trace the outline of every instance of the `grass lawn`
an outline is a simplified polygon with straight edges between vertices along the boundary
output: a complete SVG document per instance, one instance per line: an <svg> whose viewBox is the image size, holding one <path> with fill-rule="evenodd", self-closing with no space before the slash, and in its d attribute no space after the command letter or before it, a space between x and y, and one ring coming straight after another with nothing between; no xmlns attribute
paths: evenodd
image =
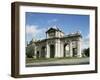
<svg viewBox="0 0 100 80"><path fill-rule="evenodd" d="M81 59L77 57L64 57L62 58L41 58L37 59L31 58L26 58L26 63L30 63L43 62L54 61L64 59ZM85 57L80 57L83 58Z"/></svg>

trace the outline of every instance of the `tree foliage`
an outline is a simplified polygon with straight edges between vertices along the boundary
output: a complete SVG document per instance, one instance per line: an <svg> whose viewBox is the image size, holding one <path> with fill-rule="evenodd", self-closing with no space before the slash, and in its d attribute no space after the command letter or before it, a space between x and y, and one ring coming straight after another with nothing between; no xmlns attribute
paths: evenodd
<svg viewBox="0 0 100 80"><path fill-rule="evenodd" d="M28 45L26 48L26 57L31 58L33 58L34 54L34 45Z"/></svg>
<svg viewBox="0 0 100 80"><path fill-rule="evenodd" d="M90 53L89 48L85 49L84 48L83 52L88 58L90 55Z"/></svg>

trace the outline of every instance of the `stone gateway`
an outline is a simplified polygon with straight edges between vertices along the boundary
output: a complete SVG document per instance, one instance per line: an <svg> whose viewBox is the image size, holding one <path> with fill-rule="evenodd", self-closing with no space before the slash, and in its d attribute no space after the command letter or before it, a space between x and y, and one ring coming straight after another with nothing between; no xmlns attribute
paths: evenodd
<svg viewBox="0 0 100 80"><path fill-rule="evenodd" d="M49 28L46 32L46 39L35 41L33 40L31 45L35 46L34 47L34 55L33 57L37 59L40 58L56 58L71 57L82 57L81 48L81 44L82 36L79 32L73 33L66 35L58 28L50 27L52 28Z"/></svg>

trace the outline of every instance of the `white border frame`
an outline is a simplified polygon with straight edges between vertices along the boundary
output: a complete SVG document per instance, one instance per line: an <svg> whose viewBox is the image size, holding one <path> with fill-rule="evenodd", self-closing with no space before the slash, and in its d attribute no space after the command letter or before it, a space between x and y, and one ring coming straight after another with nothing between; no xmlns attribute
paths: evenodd
<svg viewBox="0 0 100 80"><path fill-rule="evenodd" d="M24 6L20 6L19 16L20 22L19 26L20 30L20 34L19 39L20 39L20 43L19 60L20 58L19 65L20 65L19 67L20 71L19 69L19 74L33 74L48 73L63 72L69 72L80 71L84 71L95 70L95 10L78 9L64 8L44 7L30 6L26 6L22 5ZM25 12L36 12L47 13L51 13L66 14L73 14L90 15L90 47L91 45L90 50L90 64L88 65L76 65L70 66L72 65L66 66L67 65L57 66L52 66L36 67L25 67Z"/></svg>

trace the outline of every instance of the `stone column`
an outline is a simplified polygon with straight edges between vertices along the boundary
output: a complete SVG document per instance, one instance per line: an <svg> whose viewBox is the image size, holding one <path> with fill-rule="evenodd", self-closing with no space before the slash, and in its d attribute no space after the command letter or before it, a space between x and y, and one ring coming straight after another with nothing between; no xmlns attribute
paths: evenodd
<svg viewBox="0 0 100 80"><path fill-rule="evenodd" d="M77 42L77 57L82 57L81 48L81 38L79 38L79 40Z"/></svg>
<svg viewBox="0 0 100 80"><path fill-rule="evenodd" d="M41 50L41 46L39 44L39 58L41 58L41 53L42 55Z"/></svg>
<svg viewBox="0 0 100 80"><path fill-rule="evenodd" d="M64 46L63 42L60 42L60 54L62 58L64 54Z"/></svg>
<svg viewBox="0 0 100 80"><path fill-rule="evenodd" d="M58 48L57 41L55 41L55 57L59 56L58 55L58 51L57 48L58 50L57 46Z"/></svg>
<svg viewBox="0 0 100 80"><path fill-rule="evenodd" d="M60 48L60 40L56 40L55 47L55 57L58 57L56 58L61 57Z"/></svg>
<svg viewBox="0 0 100 80"><path fill-rule="evenodd" d="M36 60L37 48L35 45L34 52L34 57Z"/></svg>
<svg viewBox="0 0 100 80"><path fill-rule="evenodd" d="M60 40L58 40L58 57L61 57L60 49L61 51L60 46Z"/></svg>
<svg viewBox="0 0 100 80"><path fill-rule="evenodd" d="M46 50L46 58L50 58L50 47L47 41Z"/></svg>
<svg viewBox="0 0 100 80"><path fill-rule="evenodd" d="M73 50L72 45L72 41L70 41L69 46L69 52L70 52L69 56L72 57L73 57Z"/></svg>

